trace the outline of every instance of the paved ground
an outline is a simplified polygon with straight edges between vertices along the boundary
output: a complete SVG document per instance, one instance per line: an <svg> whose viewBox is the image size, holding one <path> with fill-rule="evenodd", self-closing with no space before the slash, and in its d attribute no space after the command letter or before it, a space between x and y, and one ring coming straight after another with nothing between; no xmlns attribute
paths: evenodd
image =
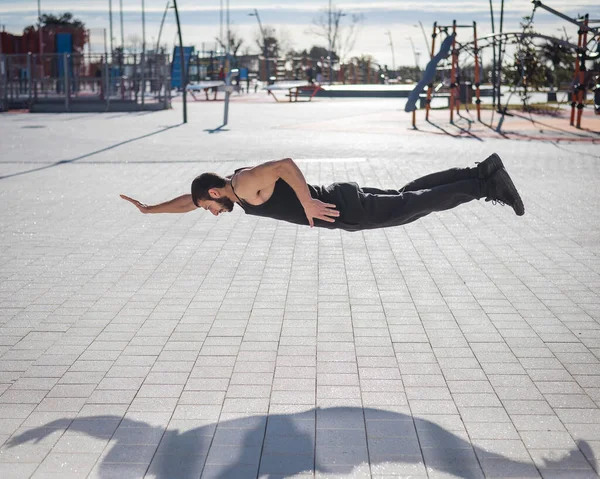
<svg viewBox="0 0 600 479"><path fill-rule="evenodd" d="M449 136L410 130L410 120L394 101L322 101L309 104L233 103L228 128L211 133L222 121L222 102L190 104L190 124L180 125L180 110L150 114L52 115L0 115L0 460L0 478L170 478L320 477L510 477L597 478L600 454L600 154L594 142L547 142ZM185 215L142 215L117 196L122 192L152 203L188 192L190 180L204 170L230 173L234 168L288 156L295 158L312 184L350 179L369 186L398 186L436 169L471 164L495 151L501 154L523 197L527 215L518 219L509 208L476 201L400 228L356 233L311 229L243 215L239 210L216 218L203 210Z"/></svg>

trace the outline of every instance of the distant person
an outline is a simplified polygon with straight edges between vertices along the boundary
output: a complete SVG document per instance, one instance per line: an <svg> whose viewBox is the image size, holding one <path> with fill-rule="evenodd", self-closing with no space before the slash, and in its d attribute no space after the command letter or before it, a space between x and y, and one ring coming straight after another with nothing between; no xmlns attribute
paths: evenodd
<svg viewBox="0 0 600 479"><path fill-rule="evenodd" d="M317 62L316 71L316 81L319 85L320 84L323 82L323 68L321 62Z"/></svg>
<svg viewBox="0 0 600 479"><path fill-rule="evenodd" d="M398 190L361 187L354 182L334 183L328 186L318 186L308 185L300 169L290 158L264 163L255 167L238 169L231 175L224 178L214 173L204 173L193 180L190 194L186 194L164 203L149 206L122 194L122 198L132 203L143 213L186 213L201 207L216 216L232 210L237 203L247 214L271 218L296 224L351 231L382 228L407 224L431 213L450 209L473 200L485 198L490 201L510 205L518 216L524 215L523 203L499 156L494 154L473 168L455 168L431 174L415 180Z"/></svg>
<svg viewBox="0 0 600 479"><path fill-rule="evenodd" d="M309 64L306 68L306 73L307 79L310 84L313 84L314 80L314 72L311 64Z"/></svg>

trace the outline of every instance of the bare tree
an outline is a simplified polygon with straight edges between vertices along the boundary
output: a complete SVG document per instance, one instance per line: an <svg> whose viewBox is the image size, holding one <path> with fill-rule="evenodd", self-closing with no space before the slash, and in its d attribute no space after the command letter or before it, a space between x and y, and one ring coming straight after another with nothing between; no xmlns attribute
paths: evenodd
<svg viewBox="0 0 600 479"><path fill-rule="evenodd" d="M141 39L140 35L136 34L130 34L127 38L127 42L125 48L127 52L128 53L132 54L139 53L141 50L142 39Z"/></svg>
<svg viewBox="0 0 600 479"><path fill-rule="evenodd" d="M222 42L220 38L215 38L215 39L225 51L230 52L233 57L237 57L237 53L242 45L244 40L240 37L238 37L236 32L230 30L229 39L229 45Z"/></svg>
<svg viewBox="0 0 600 479"><path fill-rule="evenodd" d="M364 14L348 14L340 8L334 7L331 12L327 9L322 10L318 17L314 18L312 27L308 29L308 33L318 36L326 40L327 44L326 47L331 49L332 54L341 61L345 60L350 51L354 48L358 35L363 26L364 18ZM349 21L345 24L341 21L345 17L349 17Z"/></svg>

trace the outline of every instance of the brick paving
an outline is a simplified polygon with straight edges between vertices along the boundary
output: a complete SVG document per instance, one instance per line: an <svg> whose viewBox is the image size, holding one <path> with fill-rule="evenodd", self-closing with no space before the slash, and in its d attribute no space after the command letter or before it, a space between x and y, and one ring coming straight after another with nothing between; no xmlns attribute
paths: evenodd
<svg viewBox="0 0 600 479"><path fill-rule="evenodd" d="M459 138L410 130L410 119L395 101L322 101L306 104L232 103L229 126L211 134L222 121L222 102L190 104L190 124L180 125L180 110L148 114L0 115L0 465L1 478L274 478L509 477L598 478L600 445L600 152L595 142L516 141L484 137ZM421 175L443 168L469 165L495 151L501 155L525 202L526 216L516 217L510 208L479 201L427 217L404 227L356 233L312 229L244 215L239 208L217 218L201 210L183 215L143 215L117 196L121 192L153 204L187 192L194 175L211 170L226 174L239 167L288 156L297 160L310 184L349 180L368 186L398 187Z"/></svg>

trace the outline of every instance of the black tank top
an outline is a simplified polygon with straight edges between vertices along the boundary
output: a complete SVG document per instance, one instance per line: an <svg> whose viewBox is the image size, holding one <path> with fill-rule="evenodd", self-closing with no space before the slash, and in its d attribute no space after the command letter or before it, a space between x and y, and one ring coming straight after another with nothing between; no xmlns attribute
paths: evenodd
<svg viewBox="0 0 600 479"><path fill-rule="evenodd" d="M234 193L239 200L242 208L246 214L271 218L301 225L309 225L304 209L293 188L281 178L277 180L272 194L268 200L260 205L251 205L236 194L233 185L233 180L239 171L246 168L240 168L235 171L231 178L231 183ZM345 221L342 209L346 203L341 201L338 194L341 186L351 185L358 190L358 185L347 183L335 183L328 187L307 185L312 198L328 203L336 204L341 216L332 223L317 219L314 220L315 226L331 229L341 229L352 231L357 229L358 224Z"/></svg>

